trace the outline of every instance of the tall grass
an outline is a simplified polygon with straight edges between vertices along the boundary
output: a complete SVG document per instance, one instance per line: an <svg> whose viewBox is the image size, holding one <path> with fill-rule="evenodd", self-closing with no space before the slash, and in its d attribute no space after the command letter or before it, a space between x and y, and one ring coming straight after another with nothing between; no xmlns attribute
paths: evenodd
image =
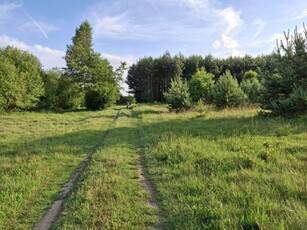
<svg viewBox="0 0 307 230"><path fill-rule="evenodd" d="M140 139L139 134L131 117L131 112L128 110L122 110L118 119L104 140L103 144L94 155L92 160L86 171L81 178L80 182L71 196L66 202L64 212L59 222L56 226L57 229L144 229L152 227L156 225L158 219L157 214L157 209L146 205L146 199L148 195L140 183L138 176L139 158L135 151L140 144Z"/></svg>
<svg viewBox="0 0 307 230"><path fill-rule="evenodd" d="M147 145L145 157L150 176L157 192L157 196L163 215L162 228L167 229L298 229L304 229L307 224L307 190L306 186L307 128L306 117L289 120L281 118L270 118L256 117L256 109L230 109L219 111L210 111L207 118L198 119L196 113L171 114L166 112L163 107L136 107L135 115L139 120L144 137L142 141Z"/></svg>
<svg viewBox="0 0 307 230"><path fill-rule="evenodd" d="M256 117L257 109L252 108L228 109L216 111L211 108L204 118L193 112L170 113L164 105L141 105L136 107L132 111L123 109L116 123L109 126L118 108L97 112L85 112L58 114L25 113L0 115L0 229L26 229L33 228L43 214L45 209L56 197L60 187L66 181L86 154L109 129L108 134L96 152L73 192L65 202L64 211L54 229L144 229L157 227L164 229L304 229L307 224L307 178L306 174L307 150L307 127L306 116L293 119ZM147 168L150 181L153 185L156 193L154 198L158 205L158 209L147 205L148 196L138 178L138 170L140 163L140 152Z"/></svg>
<svg viewBox="0 0 307 230"><path fill-rule="evenodd" d="M42 216L47 208L56 197L61 186L67 181L69 177L87 153L97 142L108 126L116 112L114 109L101 112L74 112L61 114L27 113L13 113L0 115L0 229L32 229Z"/></svg>

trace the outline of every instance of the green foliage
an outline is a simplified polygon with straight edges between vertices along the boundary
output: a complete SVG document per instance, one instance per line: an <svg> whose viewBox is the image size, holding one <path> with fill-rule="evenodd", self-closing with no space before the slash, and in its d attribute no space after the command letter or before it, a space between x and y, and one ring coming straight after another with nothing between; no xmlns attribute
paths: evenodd
<svg viewBox="0 0 307 230"><path fill-rule="evenodd" d="M213 79L214 75L210 73L207 73L203 66L200 70L199 68L196 73L192 75L192 77L190 81L189 82L189 91L193 102L196 102L200 100L203 100L207 102L211 102L212 100L211 91L214 84L214 80Z"/></svg>
<svg viewBox="0 0 307 230"><path fill-rule="evenodd" d="M290 37L289 33L285 35L286 43L281 42L281 46L277 45L277 51L274 56L275 66L274 74L267 72L265 75L264 84L264 88L262 96L262 108L270 110L273 115L289 116L293 115L306 113L307 109L307 77L306 73L307 65L307 31L305 28L303 33L298 33L295 28L294 35Z"/></svg>
<svg viewBox="0 0 307 230"><path fill-rule="evenodd" d="M126 68L126 63L121 63L121 66L113 73L112 67L108 61L102 58L100 54L95 52L92 47L92 29L88 21L84 21L76 31L75 36L72 38L73 44L67 46L67 50L65 58L67 65L66 73L72 81L79 85L79 88L73 85L72 89L79 89L81 94L85 95L85 106L89 109L95 109L93 110L104 108L116 102L119 97L119 93L120 89L119 82L122 78L123 73ZM72 101L76 102L79 100L74 100Z"/></svg>
<svg viewBox="0 0 307 230"><path fill-rule="evenodd" d="M212 93L213 95L213 103L218 107L233 106L237 106L242 104L246 101L247 97L247 96L239 86L238 81L234 78L233 77L229 71L227 70L219 79L217 83L214 85Z"/></svg>
<svg viewBox="0 0 307 230"><path fill-rule="evenodd" d="M41 65L39 60L33 55L27 52L9 46L1 49L0 50L0 104L1 102L0 110L24 109L28 109L35 108L40 98L44 93L43 83L41 75Z"/></svg>
<svg viewBox="0 0 307 230"><path fill-rule="evenodd" d="M73 109L78 109L83 104L84 98L84 94L80 89L80 85L75 82L69 77L64 75L60 78L57 91L57 107L64 110Z"/></svg>
<svg viewBox="0 0 307 230"><path fill-rule="evenodd" d="M102 85L98 83L90 85L86 86L88 87L85 94L85 105L87 109L92 110L98 110L103 109L115 103L118 99L118 92L117 92L115 87L112 85L106 83L102 84Z"/></svg>
<svg viewBox="0 0 307 230"><path fill-rule="evenodd" d="M127 105L125 104L130 103L130 105L136 103L136 100L134 96L130 95L127 96L121 95L118 101L117 100L117 104L122 105Z"/></svg>
<svg viewBox="0 0 307 230"><path fill-rule="evenodd" d="M191 100L189 92L188 84L185 82L183 82L181 78L177 76L173 79L171 81L169 90L166 92L164 94L166 101L169 105L169 109L184 110L189 109L191 106Z"/></svg>
<svg viewBox="0 0 307 230"><path fill-rule="evenodd" d="M252 103L256 103L260 101L260 97L262 88L262 86L258 78L258 73L254 71L251 70L244 73L243 80L240 85L241 89L247 94L249 102Z"/></svg>
<svg viewBox="0 0 307 230"><path fill-rule="evenodd" d="M145 57L143 58L129 68L126 82L129 87L130 93L134 94L138 102L154 102L152 101L164 102L163 94L169 87L170 83L170 79L174 78L177 75L182 76L184 80L189 81L198 69L203 68L213 75L215 80L228 69L238 81L240 84L245 76L243 75L248 71L254 71L247 74L251 74L256 73L261 74L267 71L270 72L276 67L273 61L272 55L260 56L254 57L247 55L243 57L229 57L225 59L216 58L209 54L204 57L197 55L193 55L185 58L181 53L172 57L169 52L165 52L160 58ZM199 99L192 99L196 101Z"/></svg>
<svg viewBox="0 0 307 230"><path fill-rule="evenodd" d="M58 106L57 101L58 103L58 91L60 79L63 75L63 71L57 68L54 68L43 72L42 77L44 83L44 87L45 93L43 97L41 97L38 107L40 108L53 110L59 107Z"/></svg>
<svg viewBox="0 0 307 230"><path fill-rule="evenodd" d="M67 45L67 49L65 59L67 67L66 71L69 76L77 83L81 85L90 82L92 77L90 73L90 70L92 66L93 60L96 55L92 47L92 29L88 21L84 21L80 26L80 27L75 30L75 35L72 39L73 45Z"/></svg>
<svg viewBox="0 0 307 230"><path fill-rule="evenodd" d="M199 113L198 117L205 117L209 111L209 109L207 105L202 101L204 100L199 99L197 103L193 105L193 110L194 110Z"/></svg>
<svg viewBox="0 0 307 230"><path fill-rule="evenodd" d="M250 70L246 72L245 71L243 78L243 80L253 80L258 79L258 73L256 71Z"/></svg>

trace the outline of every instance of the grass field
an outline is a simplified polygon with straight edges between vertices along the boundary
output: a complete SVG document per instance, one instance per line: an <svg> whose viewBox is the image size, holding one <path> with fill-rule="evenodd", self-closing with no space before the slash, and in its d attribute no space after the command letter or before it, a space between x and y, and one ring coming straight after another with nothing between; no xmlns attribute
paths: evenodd
<svg viewBox="0 0 307 230"><path fill-rule="evenodd" d="M307 224L307 117L292 119L256 117L257 110L252 108L228 109L219 111L211 110L204 119L193 112L179 113L169 113L164 105L140 105L131 110L122 109L118 120L110 126L112 119L117 112L118 108L97 112L81 112L58 114L24 113L0 115L0 195L0 229L32 228L38 222L44 211L56 196L61 185L66 182L75 168L106 131L110 129L100 148L96 151L89 166L82 175L77 186L65 202L64 211L54 229L144 229L154 227L165 229L303 229ZM148 171L148 176L155 189L155 199L159 208L148 207L147 202L148 196L138 179L138 170L141 157L144 161Z"/></svg>
<svg viewBox="0 0 307 230"><path fill-rule="evenodd" d="M47 113L18 113L4 114L0 115L0 229L29 229L33 228L43 215L45 210L57 196L59 190L62 184L66 182L76 167L83 159L87 153L99 140L108 127L117 111L112 109L100 112L79 112L59 114Z"/></svg>
<svg viewBox="0 0 307 230"><path fill-rule="evenodd" d="M307 225L307 175L307 124L306 117L298 119L267 118L255 117L257 110L253 109L210 111L207 118L197 118L194 113L172 114L159 107L146 107L135 108L135 115L139 120L143 135L142 143L148 147L144 153L151 180L155 187L157 192L156 196L160 206L162 215L161 225L163 229L304 229Z"/></svg>

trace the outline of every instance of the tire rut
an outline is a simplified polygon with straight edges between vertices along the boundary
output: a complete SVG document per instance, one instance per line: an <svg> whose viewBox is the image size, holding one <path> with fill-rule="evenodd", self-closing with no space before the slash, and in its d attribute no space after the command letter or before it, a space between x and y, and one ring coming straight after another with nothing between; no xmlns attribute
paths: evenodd
<svg viewBox="0 0 307 230"><path fill-rule="evenodd" d="M64 201L72 190L75 187L80 176L84 171L88 165L92 157L95 152L100 146L103 141L107 136L110 130L111 125L116 121L121 111L120 109L115 116L104 134L93 148L93 149L89 151L87 155L84 159L79 165L76 170L71 176L69 181L65 184L64 184L60 190L58 199L55 200L51 206L46 212L44 216L35 227L35 230L47 230L51 228L57 221L59 219L60 215L63 210L63 207Z"/></svg>

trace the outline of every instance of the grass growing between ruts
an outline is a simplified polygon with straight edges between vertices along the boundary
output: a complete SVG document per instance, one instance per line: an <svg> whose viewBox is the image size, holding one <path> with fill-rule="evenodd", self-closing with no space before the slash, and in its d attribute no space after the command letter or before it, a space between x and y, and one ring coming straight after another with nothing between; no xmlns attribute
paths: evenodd
<svg viewBox="0 0 307 230"><path fill-rule="evenodd" d="M66 182L76 167L83 159L87 153L101 138L117 111L111 109L100 112L73 112L61 114L27 113L13 113L0 115L0 229L29 229L33 228L43 215L46 208L51 204L53 199L55 199L62 184Z"/></svg>
<svg viewBox="0 0 307 230"><path fill-rule="evenodd" d="M131 110L122 110L117 122L109 126L117 110L111 109L105 111L56 114L24 113L0 115L0 229L32 229L44 213L45 209L56 197L60 187L69 177L86 154L97 142L110 129L100 148L94 153L92 161L81 176L77 186L65 203L64 211L55 229L144 229L157 226L164 229L303 229L307 224L307 180L306 173L307 151L306 117L291 119L256 117L256 109L232 109L209 112L207 118L200 118L196 113L190 112L176 114L168 112L165 106L151 106L141 105ZM156 191L155 198L159 206L159 210L146 206L147 195L138 178L139 158L136 151L139 147L148 170L150 179Z"/></svg>
<svg viewBox="0 0 307 230"><path fill-rule="evenodd" d="M94 155L90 165L80 179L81 179L77 187L65 204L64 212L59 222L55 228L58 229L145 229L154 226L157 221L157 209L147 206L145 201L147 195L144 190L138 179L138 175L139 159L136 153L136 149L139 145L140 136L137 129L135 128L133 118L130 118L131 111L127 110L122 110L116 122L104 140L103 144Z"/></svg>
<svg viewBox="0 0 307 230"><path fill-rule="evenodd" d="M142 130L143 136L141 142L146 145L145 158L151 180L156 189L156 196L162 212L162 221L161 225L163 229L299 229L303 229L307 224L307 196L306 165L307 157L306 134L307 126L306 117L294 119L270 118L255 117L256 109L250 109L210 111L207 118L199 119L195 113L171 114L161 107L143 106L135 109L135 116L140 121L138 126Z"/></svg>

